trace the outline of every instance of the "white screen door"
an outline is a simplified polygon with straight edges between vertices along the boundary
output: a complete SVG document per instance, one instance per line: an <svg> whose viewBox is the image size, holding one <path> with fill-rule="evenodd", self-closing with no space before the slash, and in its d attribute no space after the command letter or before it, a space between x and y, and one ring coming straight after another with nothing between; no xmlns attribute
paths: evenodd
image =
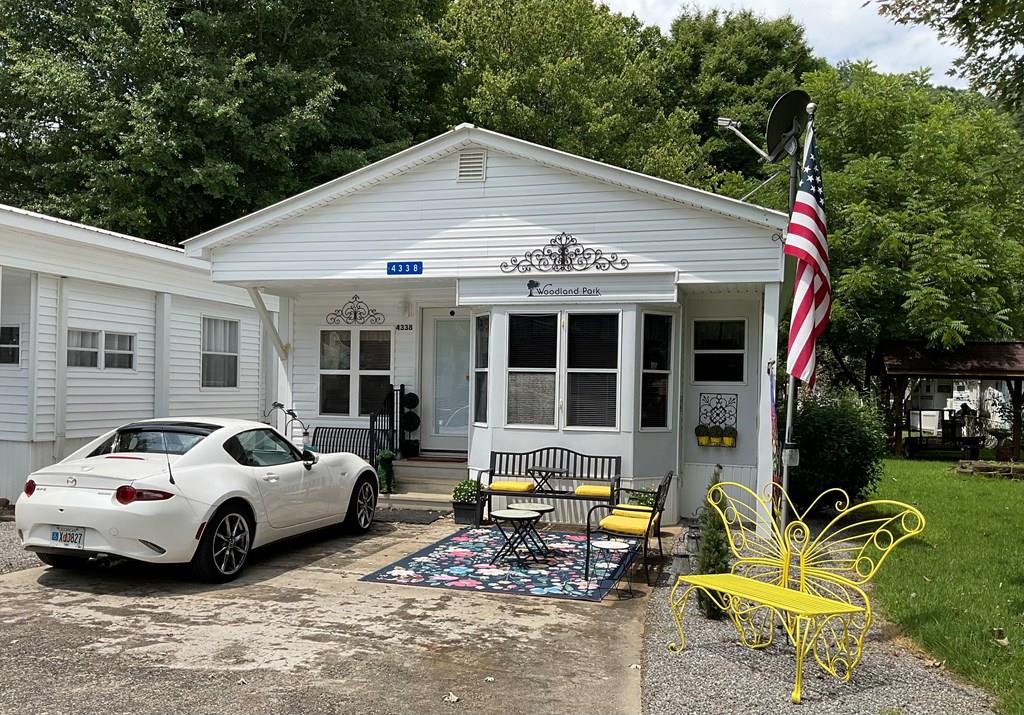
<svg viewBox="0 0 1024 715"><path fill-rule="evenodd" d="M467 309L423 309L422 379L421 450L467 451L468 446L470 375L470 350L471 322Z"/></svg>

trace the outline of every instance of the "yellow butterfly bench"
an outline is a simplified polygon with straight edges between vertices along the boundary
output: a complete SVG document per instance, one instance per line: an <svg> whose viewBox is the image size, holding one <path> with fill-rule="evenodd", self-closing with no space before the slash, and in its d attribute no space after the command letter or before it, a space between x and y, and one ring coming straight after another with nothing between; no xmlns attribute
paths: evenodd
<svg viewBox="0 0 1024 715"><path fill-rule="evenodd" d="M756 649L770 646L778 623L794 647L796 663L792 703L800 703L804 659L810 654L825 671L846 682L862 657L863 640L871 622L870 602L863 588L897 544L924 531L925 518L916 508L896 501L880 500L850 506L849 497L839 488L824 492L803 513L797 511L785 493L779 492L794 517L781 528L769 497L763 498L742 484L728 482L712 484L706 500L724 522L735 561L730 574L680 575L668 598L679 631L679 643L668 646L676 653L685 646L682 619L686 604L693 593L701 590L731 620L745 646ZM820 503L833 499L837 515L815 534L808 526L805 518Z"/></svg>

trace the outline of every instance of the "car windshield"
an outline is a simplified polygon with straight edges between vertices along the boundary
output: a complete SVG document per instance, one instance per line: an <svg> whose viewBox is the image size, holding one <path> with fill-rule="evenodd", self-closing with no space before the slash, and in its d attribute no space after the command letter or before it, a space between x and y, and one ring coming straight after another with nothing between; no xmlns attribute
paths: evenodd
<svg viewBox="0 0 1024 715"><path fill-rule="evenodd" d="M94 456L113 453L162 453L178 455L184 454L204 438L206 434L158 428L132 428L118 431L89 455Z"/></svg>

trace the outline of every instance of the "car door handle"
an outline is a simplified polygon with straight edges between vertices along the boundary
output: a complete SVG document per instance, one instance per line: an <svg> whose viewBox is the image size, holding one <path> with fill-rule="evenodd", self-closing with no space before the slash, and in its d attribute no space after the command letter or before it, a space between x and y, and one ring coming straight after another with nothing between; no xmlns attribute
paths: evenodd
<svg viewBox="0 0 1024 715"><path fill-rule="evenodd" d="M273 483L278 481L278 475L274 473L267 473L262 477L265 482Z"/></svg>

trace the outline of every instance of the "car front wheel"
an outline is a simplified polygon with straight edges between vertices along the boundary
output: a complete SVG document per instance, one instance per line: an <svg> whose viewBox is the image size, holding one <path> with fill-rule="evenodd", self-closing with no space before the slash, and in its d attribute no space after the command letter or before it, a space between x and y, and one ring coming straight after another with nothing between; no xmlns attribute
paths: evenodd
<svg viewBox="0 0 1024 715"><path fill-rule="evenodd" d="M215 583L223 583L234 579L240 574L248 558L252 546L253 530L247 514L238 506L228 506L217 512L207 525L192 563L194 571L203 580Z"/></svg>
<svg viewBox="0 0 1024 715"><path fill-rule="evenodd" d="M371 527L375 513L377 500L377 491L372 480L367 477L361 477L357 483L352 495L344 524L348 531L358 534L365 533Z"/></svg>

